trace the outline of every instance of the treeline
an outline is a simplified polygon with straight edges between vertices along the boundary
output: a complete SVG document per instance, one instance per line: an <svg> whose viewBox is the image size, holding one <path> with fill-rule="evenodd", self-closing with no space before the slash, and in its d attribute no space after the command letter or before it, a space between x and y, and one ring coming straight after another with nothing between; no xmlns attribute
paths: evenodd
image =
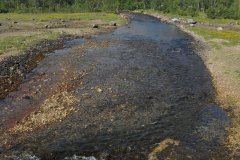
<svg viewBox="0 0 240 160"><path fill-rule="evenodd" d="M202 12L206 13L210 18L227 18L240 19L240 0L0 0L0 13L9 12L72 12L95 11L114 11L125 10L148 9L153 9L161 11L168 13L174 13L182 15L188 15L195 16Z"/></svg>

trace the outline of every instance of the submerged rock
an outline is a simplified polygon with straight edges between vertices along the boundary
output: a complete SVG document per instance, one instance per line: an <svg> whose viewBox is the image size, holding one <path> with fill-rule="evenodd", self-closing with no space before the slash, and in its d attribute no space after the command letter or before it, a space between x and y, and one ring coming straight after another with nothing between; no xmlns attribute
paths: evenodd
<svg viewBox="0 0 240 160"><path fill-rule="evenodd" d="M98 160L96 158L92 156L91 157L79 156L75 155L71 157L67 157L63 159L65 160Z"/></svg>
<svg viewBox="0 0 240 160"><path fill-rule="evenodd" d="M198 138L202 141L206 143L206 145L223 144L225 139L226 133L226 128L230 126L230 121L226 112L221 108L220 107L213 104L211 104L207 106L200 111L198 119L198 124L196 127L195 132Z"/></svg>

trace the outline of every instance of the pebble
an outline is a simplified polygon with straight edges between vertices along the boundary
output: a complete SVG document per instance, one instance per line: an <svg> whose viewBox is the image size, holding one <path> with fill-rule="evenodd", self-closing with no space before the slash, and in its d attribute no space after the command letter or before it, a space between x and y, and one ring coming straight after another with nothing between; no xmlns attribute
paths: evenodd
<svg viewBox="0 0 240 160"><path fill-rule="evenodd" d="M104 91L100 88L95 89L98 90L96 91L100 93Z"/></svg>

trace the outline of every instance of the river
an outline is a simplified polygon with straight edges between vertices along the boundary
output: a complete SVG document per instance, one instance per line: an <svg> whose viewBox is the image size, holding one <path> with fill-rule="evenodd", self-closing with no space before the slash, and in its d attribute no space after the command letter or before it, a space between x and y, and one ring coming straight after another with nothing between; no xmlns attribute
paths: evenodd
<svg viewBox="0 0 240 160"><path fill-rule="evenodd" d="M211 77L202 60L194 51L191 37L173 25L166 24L153 17L139 14L128 14L130 20L128 25L118 28L114 32L85 39L81 38L69 41L65 44L65 48L48 54L26 78L18 90L10 93L8 97L0 101L0 134L1 132L0 155L15 155L21 157L23 153L33 155L47 160L58 159L75 155L88 157L93 156L99 159L133 160L150 159L148 160L163 159L211 159L221 150L225 140L225 129L230 123L226 113L213 102L215 93Z"/></svg>

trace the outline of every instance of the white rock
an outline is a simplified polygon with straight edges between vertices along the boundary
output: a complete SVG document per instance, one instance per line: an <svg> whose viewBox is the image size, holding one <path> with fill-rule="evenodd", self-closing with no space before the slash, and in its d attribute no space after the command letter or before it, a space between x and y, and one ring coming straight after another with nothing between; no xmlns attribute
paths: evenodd
<svg viewBox="0 0 240 160"><path fill-rule="evenodd" d="M222 27L218 27L217 30L218 31L223 31L223 28Z"/></svg>
<svg viewBox="0 0 240 160"><path fill-rule="evenodd" d="M179 19L178 18L174 18L170 20L173 22L179 22Z"/></svg>
<svg viewBox="0 0 240 160"><path fill-rule="evenodd" d="M188 19L187 22L187 23L192 24L196 24L197 22L196 21L192 19Z"/></svg>

